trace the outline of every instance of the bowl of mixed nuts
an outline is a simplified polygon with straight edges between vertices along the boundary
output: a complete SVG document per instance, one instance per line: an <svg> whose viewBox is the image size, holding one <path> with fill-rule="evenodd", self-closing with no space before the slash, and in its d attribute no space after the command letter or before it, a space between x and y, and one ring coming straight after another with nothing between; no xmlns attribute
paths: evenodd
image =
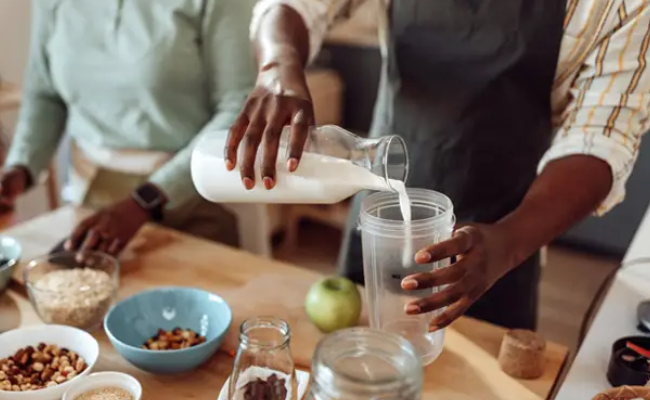
<svg viewBox="0 0 650 400"><path fill-rule="evenodd" d="M119 262L112 256L98 252L79 253L75 252L61 252L48 255L32 260L27 266L24 272L24 278L31 303L36 311L44 322L52 324L66 325L90 331L100 327L104 317L116 299L119 275Z"/></svg>
<svg viewBox="0 0 650 400"><path fill-rule="evenodd" d="M108 313L104 322L104 327L108 337L116 350L129 362L140 369L157 374L171 374L191 371L205 362L217 351L232 321L232 311L226 302L219 296L199 289L180 287L166 287L141 292L116 304Z"/></svg>
<svg viewBox="0 0 650 400"><path fill-rule="evenodd" d="M0 335L0 400L59 400L71 383L89 374L99 356L99 346L96 340L87 332L73 327L57 325L40 325L8 331Z"/></svg>

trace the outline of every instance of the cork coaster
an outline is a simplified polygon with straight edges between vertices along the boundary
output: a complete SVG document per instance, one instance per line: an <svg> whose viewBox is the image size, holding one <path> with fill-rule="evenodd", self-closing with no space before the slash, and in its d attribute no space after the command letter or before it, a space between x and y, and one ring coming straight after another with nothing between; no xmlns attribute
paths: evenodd
<svg viewBox="0 0 650 400"><path fill-rule="evenodd" d="M523 379L536 379L543 375L544 370L546 342L541 336L534 332L525 330L511 330L504 335L498 359L501 369L509 375L516 378Z"/></svg>

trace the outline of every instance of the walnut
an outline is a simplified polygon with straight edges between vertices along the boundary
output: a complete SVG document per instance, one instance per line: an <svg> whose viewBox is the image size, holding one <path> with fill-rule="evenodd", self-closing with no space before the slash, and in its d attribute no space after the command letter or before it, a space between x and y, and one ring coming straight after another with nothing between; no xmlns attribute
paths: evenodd
<svg viewBox="0 0 650 400"><path fill-rule="evenodd" d="M141 347L145 349L154 350L177 350L192 347L204 343L206 338L189 329L174 328L176 329L169 331L159 329L156 335L146 341Z"/></svg>

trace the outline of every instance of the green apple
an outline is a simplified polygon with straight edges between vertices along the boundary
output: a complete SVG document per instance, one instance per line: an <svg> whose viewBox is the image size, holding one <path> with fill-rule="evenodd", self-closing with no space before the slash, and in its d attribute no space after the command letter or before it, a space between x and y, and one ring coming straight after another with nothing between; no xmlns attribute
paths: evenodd
<svg viewBox="0 0 650 400"><path fill-rule="evenodd" d="M344 277L327 277L313 284L310 288L306 298L305 309L309 318L321 332L330 333L339 329L355 326L358 322L362 307L362 299L356 284Z"/></svg>

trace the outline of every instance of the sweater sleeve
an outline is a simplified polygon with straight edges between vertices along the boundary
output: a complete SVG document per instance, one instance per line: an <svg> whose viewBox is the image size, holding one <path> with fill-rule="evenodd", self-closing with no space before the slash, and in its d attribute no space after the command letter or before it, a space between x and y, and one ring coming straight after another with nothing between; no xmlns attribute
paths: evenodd
<svg viewBox="0 0 650 400"><path fill-rule="evenodd" d="M192 150L199 136L207 132L229 129L255 84L256 72L252 48L248 36L248 28L251 17L251 11L256 0L215 0L207 1L203 24L202 41L203 55L211 91L211 101L213 105L213 117L203 128L189 145L184 148L150 177L150 182L156 184L169 198L168 208L173 208L183 204L194 196L199 196L192 182L190 164Z"/></svg>

